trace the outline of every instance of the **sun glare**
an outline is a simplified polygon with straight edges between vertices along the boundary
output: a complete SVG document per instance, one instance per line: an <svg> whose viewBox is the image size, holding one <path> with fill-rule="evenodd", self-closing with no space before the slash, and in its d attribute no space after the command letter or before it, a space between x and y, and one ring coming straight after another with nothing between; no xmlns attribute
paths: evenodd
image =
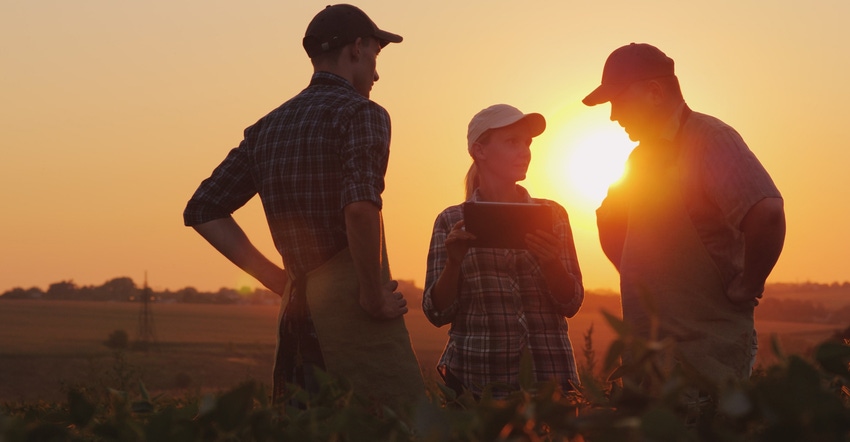
<svg viewBox="0 0 850 442"><path fill-rule="evenodd" d="M592 131L584 134L575 140L572 146L567 147L569 154L564 165L567 172L566 179L571 189L577 194L593 202L601 202L605 195L609 186L614 183L622 176L626 159L633 146L619 128L614 128L615 132L607 128Z"/></svg>
<svg viewBox="0 0 850 442"><path fill-rule="evenodd" d="M554 131L544 158L540 158L545 164L549 185L558 188L553 190L565 201L594 210L606 195L608 187L622 176L626 159L635 145L618 125L606 119L590 122L585 118L580 120L574 119L563 122L553 121L549 128Z"/></svg>

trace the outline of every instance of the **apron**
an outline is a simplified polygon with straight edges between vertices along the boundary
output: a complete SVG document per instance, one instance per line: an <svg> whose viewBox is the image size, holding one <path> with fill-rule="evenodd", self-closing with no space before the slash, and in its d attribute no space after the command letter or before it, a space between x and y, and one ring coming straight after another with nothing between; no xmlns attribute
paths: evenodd
<svg viewBox="0 0 850 442"><path fill-rule="evenodd" d="M307 274L306 299L320 346L325 369L328 373L345 378L357 394L397 409L414 404L426 394L419 364L412 347L409 335L402 317L387 321L374 320L359 306L359 282L350 252L346 248L317 268ZM391 280L385 246L383 246L382 275L385 281ZM281 315L287 306L282 302Z"/></svg>
<svg viewBox="0 0 850 442"><path fill-rule="evenodd" d="M730 379L748 379L752 357L753 323L753 306L733 304L726 296L726 288L719 271L704 245L688 213L682 193L681 167L675 158L671 158L666 166L657 167L637 178L630 192L627 230L620 265L623 318L638 336L649 339L674 338L676 359L687 364L704 377L717 383Z"/></svg>

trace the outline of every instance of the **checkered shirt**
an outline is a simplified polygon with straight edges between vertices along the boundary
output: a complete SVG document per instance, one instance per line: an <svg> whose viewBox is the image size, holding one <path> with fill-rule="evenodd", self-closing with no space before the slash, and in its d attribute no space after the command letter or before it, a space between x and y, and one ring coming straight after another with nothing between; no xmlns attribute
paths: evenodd
<svg viewBox="0 0 850 442"><path fill-rule="evenodd" d="M194 225L229 216L259 192L273 239L287 269L293 275L304 274L317 267L348 245L343 210L347 204L359 201L371 201L380 208L388 159L391 129L389 115L382 107L362 96L343 78L327 72L319 72L314 74L307 88L245 130L242 143L232 150L209 178L203 181L188 203L184 213L185 225Z"/></svg>
<svg viewBox="0 0 850 442"><path fill-rule="evenodd" d="M583 303L584 293L570 225L566 210L554 201L530 198L526 191L527 202L545 204L552 208L555 235L561 242L560 260L570 274L575 277L574 296L568 304L561 303L552 296L536 258L526 250L483 248L470 248L462 263L459 297L444 311L436 311L432 299L432 291L445 265L447 254L444 242L453 225L463 218L462 205L450 206L438 215L434 226L428 258L426 285L423 297L423 309L430 322L437 326L451 323L448 342L437 368L442 373L447 370L462 381L463 385L478 394L485 385L495 383L517 390L522 353L527 350L532 356L535 381L555 380L568 389L570 381L577 384L579 380L565 317L573 317ZM471 199L478 200L477 191Z"/></svg>

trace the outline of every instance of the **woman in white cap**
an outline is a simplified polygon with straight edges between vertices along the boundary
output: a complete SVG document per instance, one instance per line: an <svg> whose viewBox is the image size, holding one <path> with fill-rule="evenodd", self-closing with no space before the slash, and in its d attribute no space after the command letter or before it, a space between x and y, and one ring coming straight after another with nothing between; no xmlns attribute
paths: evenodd
<svg viewBox="0 0 850 442"><path fill-rule="evenodd" d="M531 156L530 147L532 138L542 133L546 124L543 116L536 113L524 114L513 106L498 104L481 111L470 120L467 137L468 147L473 163L467 176L466 201L542 204L552 209L553 233L541 231L526 235L524 249L473 247L470 242L476 237L464 229L463 205L448 206L436 219L430 244L423 308L430 322L437 326L451 324L448 342L437 368L447 385L458 392L468 390L478 397L488 388L497 399L519 389L520 362L524 354L530 354L536 382L556 382L565 390L579 382L566 319L575 315L583 302L584 290L566 209L554 201L534 198L517 182L525 179Z"/></svg>

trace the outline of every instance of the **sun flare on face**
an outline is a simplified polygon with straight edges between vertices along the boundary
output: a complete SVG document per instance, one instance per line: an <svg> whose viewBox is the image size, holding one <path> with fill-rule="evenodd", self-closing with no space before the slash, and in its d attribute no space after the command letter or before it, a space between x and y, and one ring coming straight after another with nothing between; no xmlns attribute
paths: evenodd
<svg viewBox="0 0 850 442"><path fill-rule="evenodd" d="M566 205L579 206L587 210L594 210L604 198L610 185L616 182L623 174L626 159L635 145L620 127L606 118L594 120L591 115L577 118L561 119L553 118L546 131L551 131L546 148L535 160L542 167L550 193L554 194Z"/></svg>

